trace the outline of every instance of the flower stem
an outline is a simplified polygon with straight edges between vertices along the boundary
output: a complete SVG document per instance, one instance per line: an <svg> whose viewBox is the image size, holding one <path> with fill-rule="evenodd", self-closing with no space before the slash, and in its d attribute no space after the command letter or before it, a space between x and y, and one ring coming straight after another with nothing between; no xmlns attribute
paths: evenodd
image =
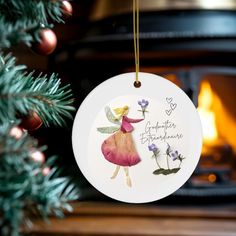
<svg viewBox="0 0 236 236"><path fill-rule="evenodd" d="M167 165L168 169L170 169L169 164L168 155L166 155Z"/></svg>
<svg viewBox="0 0 236 236"><path fill-rule="evenodd" d="M143 119L144 118L145 120L145 108L142 108Z"/></svg>
<svg viewBox="0 0 236 236"><path fill-rule="evenodd" d="M159 168L160 170L161 168L161 167L158 162L157 159L157 157L155 157L155 159L156 163Z"/></svg>
<svg viewBox="0 0 236 236"><path fill-rule="evenodd" d="M180 161L179 168L181 167L182 161Z"/></svg>

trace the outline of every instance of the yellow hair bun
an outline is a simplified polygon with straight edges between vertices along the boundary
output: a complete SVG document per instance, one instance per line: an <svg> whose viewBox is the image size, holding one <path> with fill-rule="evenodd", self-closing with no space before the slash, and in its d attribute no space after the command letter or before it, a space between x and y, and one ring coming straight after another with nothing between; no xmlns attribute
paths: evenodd
<svg viewBox="0 0 236 236"><path fill-rule="evenodd" d="M129 107L127 105L121 108L118 108L114 109L114 111L116 115L122 116L128 111Z"/></svg>

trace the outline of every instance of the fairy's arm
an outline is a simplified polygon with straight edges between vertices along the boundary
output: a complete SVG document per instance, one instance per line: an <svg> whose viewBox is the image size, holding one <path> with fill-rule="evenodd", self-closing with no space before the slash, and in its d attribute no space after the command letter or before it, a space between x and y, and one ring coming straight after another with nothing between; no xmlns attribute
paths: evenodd
<svg viewBox="0 0 236 236"><path fill-rule="evenodd" d="M145 119L136 119L128 118L126 115L124 118L127 122L132 123L137 123L142 121Z"/></svg>

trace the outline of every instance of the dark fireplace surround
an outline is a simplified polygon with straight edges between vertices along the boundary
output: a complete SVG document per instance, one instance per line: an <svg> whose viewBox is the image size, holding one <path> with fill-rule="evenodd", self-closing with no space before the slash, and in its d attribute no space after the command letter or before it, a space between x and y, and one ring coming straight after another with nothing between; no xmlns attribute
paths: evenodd
<svg viewBox="0 0 236 236"><path fill-rule="evenodd" d="M155 73L172 80L179 85L189 96L197 107L198 105L198 97L201 81L208 77L212 86L223 88L220 95L236 121L236 109L232 101L236 99L236 95L232 91L236 86L236 11L224 10L162 10L164 11L146 12L140 12L140 71ZM50 68L57 71L71 83L75 94L77 107L88 93L97 85L103 81L117 74L134 70L133 40L132 25L132 13L114 16L94 22L90 22L89 26L84 34L78 40L71 42L55 54L50 61ZM233 147L225 142L222 148L214 150L213 155L203 156L194 174L186 184L170 198L181 199L191 198L203 201L216 199L222 201L233 200L236 196L236 184L235 179L236 161ZM82 175L77 174L78 170L71 152L71 157L63 160L63 164L67 166L74 179L83 179ZM86 182L82 189L82 197L87 198L104 199ZM225 83L230 83L231 93L224 89ZM70 151L72 145L67 140L67 145L62 148ZM208 176L215 176L214 182L208 182Z"/></svg>

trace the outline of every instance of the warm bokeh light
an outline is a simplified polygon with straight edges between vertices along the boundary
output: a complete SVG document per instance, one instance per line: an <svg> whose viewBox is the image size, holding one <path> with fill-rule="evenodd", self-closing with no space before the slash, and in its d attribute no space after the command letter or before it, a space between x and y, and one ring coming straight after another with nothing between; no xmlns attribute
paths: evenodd
<svg viewBox="0 0 236 236"><path fill-rule="evenodd" d="M216 126L216 120L214 110L213 112L212 107L214 96L214 95L209 82L205 81L202 81L200 91L198 99L198 110L200 117L202 125L203 131L203 141L208 144L213 142L217 140L218 136L218 134Z"/></svg>
<svg viewBox="0 0 236 236"><path fill-rule="evenodd" d="M209 174L208 177L208 181L211 183L215 183L217 179L217 178L215 174Z"/></svg>

